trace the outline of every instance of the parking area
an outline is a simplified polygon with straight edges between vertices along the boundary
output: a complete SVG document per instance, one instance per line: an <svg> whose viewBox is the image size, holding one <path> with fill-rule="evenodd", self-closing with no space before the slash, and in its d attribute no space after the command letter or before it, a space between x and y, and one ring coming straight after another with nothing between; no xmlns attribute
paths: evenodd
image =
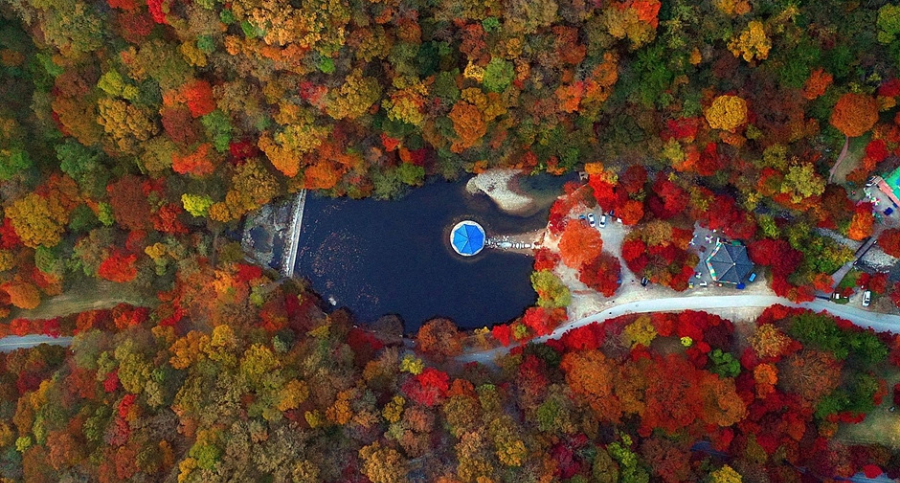
<svg viewBox="0 0 900 483"><path fill-rule="evenodd" d="M628 269L624 260L621 256L621 250L624 239L630 229L617 220L615 216L606 215L605 226L599 223L603 220L604 212L598 207L596 207L588 212L595 214L597 222L597 228L600 232L603 243L604 250L614 255L619 259L622 269L622 286L638 283L641 278L636 276Z"/></svg>

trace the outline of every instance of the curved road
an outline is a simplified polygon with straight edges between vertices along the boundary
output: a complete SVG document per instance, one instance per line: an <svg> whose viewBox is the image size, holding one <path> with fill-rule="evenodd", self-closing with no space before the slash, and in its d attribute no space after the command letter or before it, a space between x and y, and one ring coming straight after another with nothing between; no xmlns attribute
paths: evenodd
<svg viewBox="0 0 900 483"><path fill-rule="evenodd" d="M639 301L618 305L556 328L551 334L534 339L535 343L560 338L567 331L593 323L628 314L667 311L696 310L741 307L766 307L777 304L826 312L850 321L859 326L881 331L900 333L900 316L871 312L852 307L819 300L797 304L777 296L755 295L720 296L676 297ZM43 335L9 336L0 339L0 352L8 352L21 348L30 348L44 343L53 345L66 346L71 345L72 337L54 337ZM496 356L508 351L512 347L500 347L490 350L464 354L456 359L462 362L478 361L482 362L491 360Z"/></svg>
<svg viewBox="0 0 900 483"><path fill-rule="evenodd" d="M9 336L0 338L0 352L10 352L22 348L30 348L41 344L45 344L63 346L70 346L73 337L54 337L43 335L27 335L25 336Z"/></svg>
<svg viewBox="0 0 900 483"><path fill-rule="evenodd" d="M567 331L593 323L628 314L667 311L696 310L742 307L766 307L779 304L791 307L810 309L816 311L824 311L841 318L848 320L861 327L871 328L877 331L885 331L900 333L900 316L877 313L819 300L797 304L781 297L761 295L732 295L720 296L677 297L638 301L615 306L556 328L551 334L533 339L537 343L561 337ZM495 357L509 351L512 347L499 347L494 349L460 355L457 360L463 362L489 362Z"/></svg>

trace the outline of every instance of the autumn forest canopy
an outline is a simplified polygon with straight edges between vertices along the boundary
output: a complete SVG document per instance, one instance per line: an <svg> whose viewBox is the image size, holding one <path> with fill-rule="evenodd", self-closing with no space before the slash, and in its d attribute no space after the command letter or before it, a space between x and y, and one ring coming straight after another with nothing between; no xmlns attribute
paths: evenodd
<svg viewBox="0 0 900 483"><path fill-rule="evenodd" d="M629 315L580 327L541 344L532 341L565 324L573 296L560 272L607 298L616 295L624 270L674 292L685 292L699 260L690 245L697 224L742 242L769 289L792 302L811 301L817 292L868 290L890 311L900 304L900 284L883 273L855 273L835 289L831 275L855 256L843 241L874 240L887 256L900 257L900 228L883 228L873 202L861 193L868 178L900 167L900 7L887 1L685 0L0 0L0 335L75 336L70 347L41 346L0 354L0 482L398 482L795 483L864 474L900 477L900 419L872 429L871 416L900 401L900 338L821 313L772 305L748 323L696 311ZM570 184L549 210L547 233L555 248L535 250L531 282L538 300L514 321L483 321L487 329L462 334L450 319L428 320L411 343L390 317L362 327L349 311L331 308L302 277L287 280L247 260L235 236L247 214L306 188L321 196L393 200L426 183L458 180L494 168L514 168L525 174L585 172L588 180ZM628 231L615 253L592 223L575 215L586 208L614 213ZM870 428L874 440L849 436L853 427ZM487 357L464 364L457 357L484 352Z"/></svg>

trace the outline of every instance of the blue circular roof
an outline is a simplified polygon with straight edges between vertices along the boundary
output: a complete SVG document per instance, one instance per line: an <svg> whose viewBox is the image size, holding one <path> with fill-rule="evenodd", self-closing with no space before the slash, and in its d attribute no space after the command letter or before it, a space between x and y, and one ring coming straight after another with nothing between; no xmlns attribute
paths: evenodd
<svg viewBox="0 0 900 483"><path fill-rule="evenodd" d="M451 245L456 253L465 256L472 256L480 252L484 247L486 238L484 229L477 223L473 221L466 220L455 225L452 230L450 236Z"/></svg>

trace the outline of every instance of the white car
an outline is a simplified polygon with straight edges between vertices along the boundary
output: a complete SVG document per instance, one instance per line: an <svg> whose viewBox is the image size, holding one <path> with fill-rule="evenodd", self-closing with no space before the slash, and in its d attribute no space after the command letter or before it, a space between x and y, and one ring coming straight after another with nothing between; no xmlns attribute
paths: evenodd
<svg viewBox="0 0 900 483"><path fill-rule="evenodd" d="M593 213L588 213L587 216L588 221L590 226L593 227L597 226L596 225L596 219Z"/></svg>
<svg viewBox="0 0 900 483"><path fill-rule="evenodd" d="M862 305L863 307L867 307L870 305L871 299L871 292L872 291L868 290L864 292L863 296Z"/></svg>
<svg viewBox="0 0 900 483"><path fill-rule="evenodd" d="M606 226L607 222L607 216L606 214L602 214L599 222L599 226L602 228L604 228Z"/></svg>

